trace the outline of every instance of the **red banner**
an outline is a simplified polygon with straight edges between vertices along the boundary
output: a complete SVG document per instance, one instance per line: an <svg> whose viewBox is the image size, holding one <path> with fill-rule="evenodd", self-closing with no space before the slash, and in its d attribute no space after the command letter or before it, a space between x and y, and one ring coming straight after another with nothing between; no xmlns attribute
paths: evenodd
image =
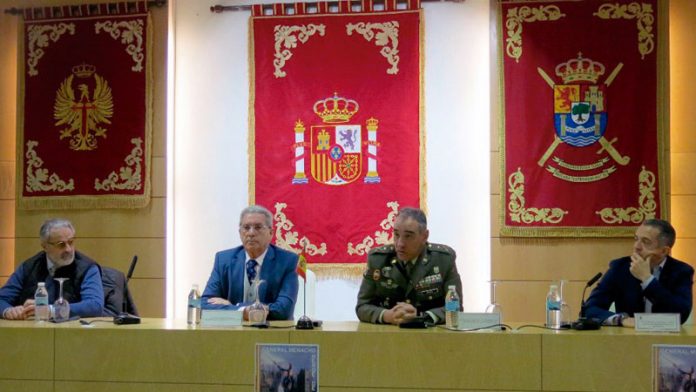
<svg viewBox="0 0 696 392"><path fill-rule="evenodd" d="M124 2L118 3L52 7L28 8L24 10L20 96L21 107L18 144L18 187L19 205L26 209L53 208L137 208L148 204L150 195L151 89L149 16L146 2Z"/></svg>
<svg viewBox="0 0 696 392"><path fill-rule="evenodd" d="M393 217L400 206L421 206L424 199L424 147L422 130L421 71L421 11L417 1L405 9L396 9L396 2L381 3L384 9L374 10L371 1L357 3L339 2L300 3L289 5L254 6L251 20L253 53L250 152L250 189L252 202L266 206L275 213L275 243L298 252L306 248L311 268L325 276L349 275L360 271L370 248L391 242Z"/></svg>
<svg viewBox="0 0 696 392"><path fill-rule="evenodd" d="M636 225L649 218L668 216L663 162L664 136L668 133L666 79L666 8L663 1L589 1L506 2L501 5L501 37L503 104L504 121L501 135L502 171L501 192L502 234L513 236L603 236L632 235Z"/></svg>

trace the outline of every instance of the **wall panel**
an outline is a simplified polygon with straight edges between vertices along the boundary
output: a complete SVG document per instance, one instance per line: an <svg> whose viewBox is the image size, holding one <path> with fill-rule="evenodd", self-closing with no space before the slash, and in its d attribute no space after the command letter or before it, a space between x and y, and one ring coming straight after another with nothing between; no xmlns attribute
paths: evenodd
<svg viewBox="0 0 696 392"><path fill-rule="evenodd" d="M566 279L582 281L586 281L598 272L606 270L610 261L616 258L631 254L632 240L624 239L571 239L493 238L492 258L497 261L492 266L492 279L499 280L540 280Z"/></svg>
<svg viewBox="0 0 696 392"><path fill-rule="evenodd" d="M99 238L83 237L79 231L75 245L78 250L89 256L102 265L115 268L125 273L128 271L133 256L138 254L138 261L133 276L139 278L165 278L165 271L164 238ZM20 238L16 239L18 251L17 260L25 260L41 250L40 243L38 236L34 238Z"/></svg>
<svg viewBox="0 0 696 392"><path fill-rule="evenodd" d="M129 287L141 317L150 317L161 318L165 317L165 279L150 279L132 278L129 283Z"/></svg>
<svg viewBox="0 0 696 392"><path fill-rule="evenodd" d="M165 198L152 198L148 206L140 209L95 210L17 210L16 234L18 238L35 238L42 223L45 219L57 216L65 217L73 222L78 236L95 237L163 238L165 229L164 225L165 205Z"/></svg>

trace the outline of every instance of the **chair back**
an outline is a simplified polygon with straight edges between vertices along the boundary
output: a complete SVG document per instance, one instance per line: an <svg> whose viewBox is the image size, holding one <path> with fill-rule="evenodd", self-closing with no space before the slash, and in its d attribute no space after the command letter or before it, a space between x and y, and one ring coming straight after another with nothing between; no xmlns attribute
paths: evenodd
<svg viewBox="0 0 696 392"><path fill-rule="evenodd" d="M104 292L104 297L105 301L103 310L104 316L116 316L124 311L133 315L139 316L130 292L127 287L125 274L120 271L113 268L102 266L102 280ZM125 310L123 308L125 300Z"/></svg>

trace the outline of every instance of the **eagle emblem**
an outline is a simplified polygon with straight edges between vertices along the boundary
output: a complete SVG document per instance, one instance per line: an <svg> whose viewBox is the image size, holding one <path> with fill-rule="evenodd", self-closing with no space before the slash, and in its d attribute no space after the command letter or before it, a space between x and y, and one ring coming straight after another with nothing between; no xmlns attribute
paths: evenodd
<svg viewBox="0 0 696 392"><path fill-rule="evenodd" d="M54 107L54 117L56 121L55 125L60 127L67 126L60 130L60 140L69 138L69 145L72 150L81 151L93 150L97 148L97 137L106 138L107 129L101 124L111 124L110 119L113 115L113 100L111 90L106 80L97 74L95 65L83 64L72 68L72 73L61 84L57 92ZM79 97L76 99L72 81L77 77ZM92 95L90 98L90 87L92 87ZM93 80L89 79L93 76Z"/></svg>

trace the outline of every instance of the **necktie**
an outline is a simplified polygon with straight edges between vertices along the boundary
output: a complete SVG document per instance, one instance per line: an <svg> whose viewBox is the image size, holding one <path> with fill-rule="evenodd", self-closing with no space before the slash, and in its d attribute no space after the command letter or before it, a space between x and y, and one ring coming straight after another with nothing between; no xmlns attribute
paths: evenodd
<svg viewBox="0 0 696 392"><path fill-rule="evenodd" d="M409 280L411 275L411 272L413 267L413 263L409 261L404 261L406 262L402 262L406 276L405 276L407 280Z"/></svg>
<svg viewBox="0 0 696 392"><path fill-rule="evenodd" d="M653 305L651 301L646 298L645 301L645 312L648 313L652 313L652 307ZM660 274L661 272L661 267L658 266L653 272L653 277L654 275L655 280L659 281Z"/></svg>
<svg viewBox="0 0 696 392"><path fill-rule="evenodd" d="M247 261L246 266L246 271L249 284L251 285L255 278L257 273L256 268L258 264L256 260L251 259Z"/></svg>

